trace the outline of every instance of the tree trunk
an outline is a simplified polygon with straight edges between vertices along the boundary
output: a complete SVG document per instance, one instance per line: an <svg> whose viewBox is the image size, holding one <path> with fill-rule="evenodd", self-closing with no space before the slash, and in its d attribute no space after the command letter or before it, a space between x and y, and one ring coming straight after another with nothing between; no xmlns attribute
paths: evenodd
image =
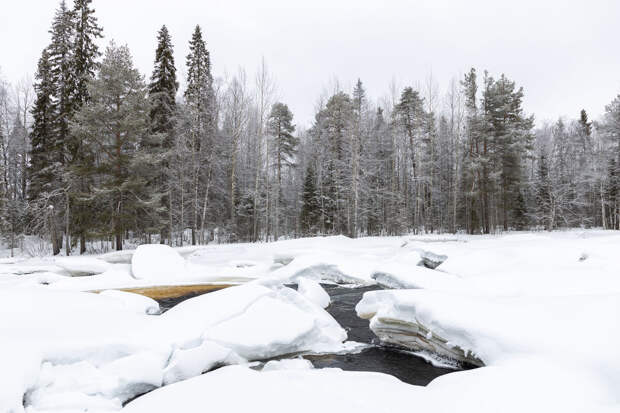
<svg viewBox="0 0 620 413"><path fill-rule="evenodd" d="M66 241L65 250L66 256L69 256L71 251L70 238L70 202L68 190L66 191L65 192L66 198L65 221L65 227Z"/></svg>

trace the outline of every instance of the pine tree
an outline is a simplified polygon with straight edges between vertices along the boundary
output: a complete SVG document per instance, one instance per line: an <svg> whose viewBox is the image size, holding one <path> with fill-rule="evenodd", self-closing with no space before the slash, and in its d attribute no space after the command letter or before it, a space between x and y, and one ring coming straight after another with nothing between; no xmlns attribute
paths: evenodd
<svg viewBox="0 0 620 413"><path fill-rule="evenodd" d="M284 167L292 167L295 163L294 156L297 150L298 139L292 135L296 128L292 123L293 115L286 104L278 102L273 105L268 120L267 131L273 138L272 147L272 157L276 173L277 184L275 202L275 240L279 235L280 213L282 198L282 171Z"/></svg>
<svg viewBox="0 0 620 413"><path fill-rule="evenodd" d="M460 214L466 230L469 234L477 232L480 228L481 204L480 200L481 196L481 188L480 188L483 157L481 153L485 148L481 143L481 122L479 118L479 113L477 101L477 95L478 87L476 70L472 68L469 73L465 75L461 84L465 98L466 116L466 138L463 143L463 164L461 169L460 186L462 189ZM484 227L484 231L487 232L488 227Z"/></svg>
<svg viewBox="0 0 620 413"><path fill-rule="evenodd" d="M139 72L134 68L129 50L126 46L116 47L113 42L107 49L97 77L90 84L91 99L76 116L75 128L71 131L96 152L93 167L88 169L93 187L88 201L97 206L98 210L99 233L114 235L117 250L122 249L124 232L131 228L137 228L135 222L148 217L149 213L157 209L160 199L145 191L144 168L149 168L146 154L139 152L139 144L149 132L149 108L146 92L146 86ZM108 222L112 223L111 232L107 226Z"/></svg>
<svg viewBox="0 0 620 413"><path fill-rule="evenodd" d="M350 153L351 151L351 204L349 208L351 217L351 223L349 231L349 235L354 238L358 236L359 227L358 220L359 218L361 188L362 184L360 177L361 173L360 169L362 165L361 154L364 138L364 124L366 113L366 93L360 79L359 78L353 91L352 113L353 121L353 130L351 134Z"/></svg>
<svg viewBox="0 0 620 413"><path fill-rule="evenodd" d="M402 189L402 194L405 206L407 217L407 226L415 231L420 230L423 225L423 203L422 182L420 178L420 161L422 145L422 135L424 126L426 123L426 115L424 111L424 101L419 95L418 91L414 91L412 87L407 87L401 93L400 100L394 109L394 120L395 128L402 134L406 149L407 156L411 173L407 173L407 179L403 182Z"/></svg>

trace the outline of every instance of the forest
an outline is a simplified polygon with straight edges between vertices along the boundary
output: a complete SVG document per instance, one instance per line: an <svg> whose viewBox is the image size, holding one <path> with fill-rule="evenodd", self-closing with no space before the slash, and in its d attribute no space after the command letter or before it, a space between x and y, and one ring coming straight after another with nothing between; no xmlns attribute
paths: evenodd
<svg viewBox="0 0 620 413"><path fill-rule="evenodd" d="M317 103L314 120L308 128L296 126L294 113L286 103L276 100L276 80L263 59L254 74L241 68L228 77L215 77L207 41L208 27L187 27L193 32L185 62L175 62L171 35L165 25L153 37L154 64L148 78L135 68L129 47L111 42L103 49L97 45L104 35L90 0L76 0L71 8L62 0L51 21L49 45L41 52L34 76L12 84L0 77L0 204L2 237L7 247L33 254L78 254L126 247L141 243L163 243L173 246L211 243L268 241L298 237L341 234L350 237L428 233L486 234L512 230L549 230L574 227L620 229L620 94L610 89L605 113L592 115L577 107L573 117L540 123L523 107L524 89L506 75L473 68L441 89L430 75L419 84L399 88L393 80L383 96L368 97L362 78L348 91L337 84L306 98ZM183 64L184 79L176 73Z"/></svg>

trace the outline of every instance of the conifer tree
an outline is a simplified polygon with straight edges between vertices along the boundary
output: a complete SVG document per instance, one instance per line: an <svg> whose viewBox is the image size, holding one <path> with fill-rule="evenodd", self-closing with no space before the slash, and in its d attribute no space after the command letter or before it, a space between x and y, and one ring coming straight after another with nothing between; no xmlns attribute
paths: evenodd
<svg viewBox="0 0 620 413"><path fill-rule="evenodd" d="M55 160L61 165L65 165L67 158L67 148L69 137L69 124L75 109L74 102L76 80L73 65L74 50L73 46L74 34L74 15L72 11L67 9L65 0L61 0L60 5L56 12L50 32L52 38L48 49L50 65L51 80L54 88L53 111L54 115L52 120L53 130L53 137L52 148Z"/></svg>
<svg viewBox="0 0 620 413"><path fill-rule="evenodd" d="M167 28L164 24L158 33L154 67L148 88L151 106L150 113L150 141L143 143L144 148L148 150L152 156L153 175L147 178L150 192L159 192L163 194L161 208L163 212L151 226L161 234L162 244L167 233L171 243L172 221L172 192L173 185L170 181L170 160L175 143L176 103L176 94L179 86L177 80L171 38Z"/></svg>
<svg viewBox="0 0 620 413"><path fill-rule="evenodd" d="M307 167L303 185L302 200L302 204L300 218L302 234L309 235L316 232L320 213L319 196L316 185L316 176L312 162L309 162Z"/></svg>
<svg viewBox="0 0 620 413"><path fill-rule="evenodd" d="M278 102L273 105L268 120L267 132L272 136L273 140L271 147L277 182L275 201L275 239L278 240L279 232L280 210L282 198L282 171L284 167L292 167L295 163L294 156L297 150L298 140L293 135L296 126L292 124L293 115L286 104Z"/></svg>
<svg viewBox="0 0 620 413"><path fill-rule="evenodd" d="M102 37L102 28L98 25L97 20L91 7L92 0L75 0L73 9L74 31L72 58L72 66L74 85L74 92L72 96L72 111L78 111L90 98L88 84L94 78L97 67L97 60L101 54L95 40ZM80 253L83 254L86 250L86 233L91 223L93 211L88 202L81 201L88 193L90 184L86 179L90 162L86 161L92 159L92 148L85 147L76 136L70 135L68 139L67 150L67 166L65 176L69 190L69 199L71 210L71 231L78 235L80 240Z"/></svg>
<svg viewBox="0 0 620 413"><path fill-rule="evenodd" d="M552 189L552 185L549 173L549 168L547 158L545 154L541 153L538 159L538 167L536 177L535 193L539 225L541 222L545 229L551 231L554 227L555 215L555 210Z"/></svg>
<svg viewBox="0 0 620 413"><path fill-rule="evenodd" d="M164 146L167 150L172 147L174 143L174 135L176 108L176 96L179 85L176 76L176 70L173 53L173 48L167 27L164 24L158 33L154 67L148 88L151 105L150 115L151 129L151 133L164 134Z"/></svg>
<svg viewBox="0 0 620 413"><path fill-rule="evenodd" d="M97 19L94 15L95 10L90 7L92 0L75 0L74 5L73 14L75 22L75 34L73 52L73 66L75 85L74 103L78 110L89 98L88 83L94 78L97 65L97 60L101 54L95 40L102 37L102 28L97 24Z"/></svg>
<svg viewBox="0 0 620 413"><path fill-rule="evenodd" d="M107 49L97 77L91 83L89 89L91 94L89 102L77 114L73 132L97 154L93 161L95 167L89 169L93 186L89 202L97 205L98 211L99 233L114 235L117 250L122 249L124 232L131 228L136 228L136 218L140 220L156 209L161 200L146 190L143 169L149 167L144 153L139 152L139 144L149 132L149 118L146 86L139 72L134 68L129 50L126 46L117 47L112 42ZM112 223L110 232L107 225L108 221Z"/></svg>
<svg viewBox="0 0 620 413"><path fill-rule="evenodd" d="M480 229L480 177L480 173L482 169L480 163L482 159L480 152L481 152L480 138L481 132L477 98L478 87L476 70L473 67L465 76L461 84L465 98L466 118L466 138L463 143L463 163L460 177L461 181L460 186L463 190L461 192L461 206L460 210L461 218L465 228L468 233L474 233Z"/></svg>
<svg viewBox="0 0 620 413"><path fill-rule="evenodd" d="M51 67L48 52L44 48L37 67L35 87L36 98L31 111L33 121L31 135L31 145L29 175L29 200L36 200L43 191L51 192L55 175L53 169L54 157L53 159L52 141L53 103L54 89L52 81Z"/></svg>
<svg viewBox="0 0 620 413"><path fill-rule="evenodd" d="M405 212L407 221L406 226L411 228L415 231L419 230L422 225L422 215L423 201L421 188L422 188L420 176L420 160L422 145L422 140L421 140L423 128L426 123L426 116L423 105L423 98L420 97L418 91L414 91L412 87L407 87L401 92L400 100L394 109L394 124L396 128L402 136L405 144L406 158L410 168L411 172L402 186L402 195L405 207Z"/></svg>
<svg viewBox="0 0 620 413"><path fill-rule="evenodd" d="M190 125L189 142L192 160L192 170L190 194L192 198L191 211L192 244L196 245L198 226L201 182L206 187L214 161L214 143L216 130L215 119L215 106L210 56L203 38L200 26L196 26L189 44L190 52L186 57L187 73L187 87L184 94L186 106L189 112Z"/></svg>

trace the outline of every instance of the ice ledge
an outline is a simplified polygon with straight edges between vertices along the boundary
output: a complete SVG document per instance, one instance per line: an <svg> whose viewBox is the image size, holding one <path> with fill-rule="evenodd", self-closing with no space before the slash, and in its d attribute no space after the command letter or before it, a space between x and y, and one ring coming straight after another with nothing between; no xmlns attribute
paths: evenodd
<svg viewBox="0 0 620 413"><path fill-rule="evenodd" d="M400 347L415 352L428 352L450 360L453 360L461 364L481 367L485 364L471 352L465 350L432 332L423 325L416 321L411 322L388 317L372 316L370 324L370 328L383 344Z"/></svg>

